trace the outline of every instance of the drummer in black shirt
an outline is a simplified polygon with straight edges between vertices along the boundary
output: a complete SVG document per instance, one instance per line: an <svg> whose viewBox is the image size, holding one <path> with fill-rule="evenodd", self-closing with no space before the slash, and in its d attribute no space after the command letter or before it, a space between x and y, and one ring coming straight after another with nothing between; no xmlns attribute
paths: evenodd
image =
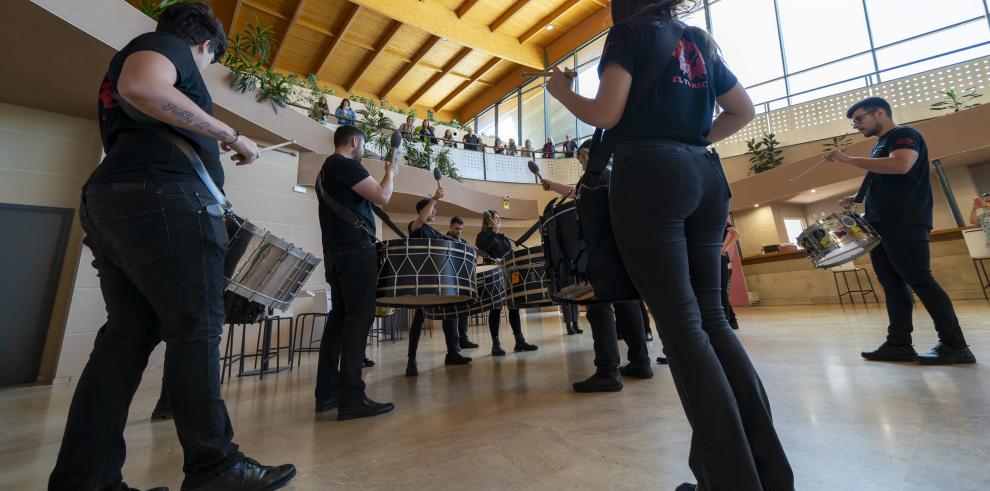
<svg viewBox="0 0 990 491"><path fill-rule="evenodd" d="M99 124L106 156L84 185L79 217L99 275L108 318L96 337L93 350L76 386L57 460L49 482L49 490L84 490L132 489L122 482L128 411L152 350L164 340L166 390L183 453L184 489L278 489L291 479L296 471L292 465L266 467L244 456L233 441L233 430L220 391L220 339L224 323L223 274L228 238L221 207L195 172L192 163L166 135L172 133L193 148L217 187L224 184L219 149L236 152L241 164L251 164L259 155L255 143L212 115L212 100L201 72L225 54L227 41L221 25L207 4L192 2L168 6L160 17L156 30L134 38L112 58L99 90Z"/></svg>
<svg viewBox="0 0 990 491"><path fill-rule="evenodd" d="M360 161L364 152L365 134L355 126L343 125L334 132L335 153L326 159L316 183L326 195L335 200L339 210L348 209L362 219L361 227L343 217L322 197L318 202L327 282L331 285L331 306L320 347L315 394L317 414L339 407L337 419L344 420L373 416L392 411L393 403L377 403L366 396L362 373L364 355L369 331L374 320L378 263L375 245L375 223L372 215L371 202L381 206L388 204L393 191L394 164L385 163L385 174L380 183L371 177Z"/></svg>
<svg viewBox="0 0 990 491"><path fill-rule="evenodd" d="M417 218L408 225L409 239L423 239L450 240L447 236L439 232L430 225L435 219L437 213L436 204L444 195L443 188L439 186L433 197L421 200L416 204ZM442 329L444 334L447 350L445 365L461 365L468 364L473 360L469 357L463 356L459 353L457 327L458 319L447 319L442 321ZM405 376L418 376L416 357L424 319L424 313L422 309L416 309L409 333L408 358Z"/></svg>
<svg viewBox="0 0 990 491"><path fill-rule="evenodd" d="M854 127L866 137L879 137L870 158L851 157L840 149L827 153L825 159L854 166L868 171L860 196L865 197L866 219L881 235L881 243L870 252L875 272L884 289L889 322L887 340L874 351L861 353L863 357L872 361L912 361L932 365L975 363L975 357L968 347L949 297L932 276L930 264L929 234L932 228L933 197L931 189L928 154L923 135L909 126L899 126L892 120L892 111L888 102L878 97L870 97L852 106L847 113ZM918 355L912 346L913 289L934 321L939 341L929 352ZM840 202L847 207L852 206L856 198L845 198Z"/></svg>
<svg viewBox="0 0 990 491"><path fill-rule="evenodd" d="M500 230L501 221L498 212L494 210L486 210L483 214L483 220L482 229L476 239L476 245L478 249L494 258L502 258L512 251L512 243ZM534 351L539 348L535 345L527 343L521 329L520 309L508 308L508 315L510 324L515 340L514 352ZM503 356L507 353L500 346L499 334L502 306L489 311L489 327L493 345L492 350L492 356Z"/></svg>
<svg viewBox="0 0 990 491"><path fill-rule="evenodd" d="M464 349L469 349L478 348L479 345L470 341L468 337L468 316L463 316L457 319L458 337L459 348ZM464 222L462 218L455 216L450 219L449 229L446 234L449 239L462 243L467 244L469 243L462 237Z"/></svg>

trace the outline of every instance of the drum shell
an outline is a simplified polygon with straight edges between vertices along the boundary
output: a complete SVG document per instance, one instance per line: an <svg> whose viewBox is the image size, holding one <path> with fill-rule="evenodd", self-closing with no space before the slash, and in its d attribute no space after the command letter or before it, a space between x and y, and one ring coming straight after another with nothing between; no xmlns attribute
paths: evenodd
<svg viewBox="0 0 990 491"><path fill-rule="evenodd" d="M477 298L475 271L476 251L470 245L460 242L441 239L428 239L414 238L388 240L378 244L379 270L377 284L377 304L404 307L408 306L423 307L462 303L469 303Z"/></svg>
<svg viewBox="0 0 990 491"><path fill-rule="evenodd" d="M478 292L478 299L466 304L456 304L424 308L424 316L429 319L439 320L452 319L484 313L504 306L506 302L506 284L503 269L500 265L488 266L479 265L476 274L476 281Z"/></svg>
<svg viewBox="0 0 990 491"><path fill-rule="evenodd" d="M542 245L537 247L519 249L507 253L503 258L503 266L506 279L507 289L506 307L516 309L522 309L554 305L548 293L545 266L544 249Z"/></svg>
<svg viewBox="0 0 990 491"><path fill-rule="evenodd" d="M549 293L553 301L563 303L590 304L603 302L594 296L594 290L586 275L588 256L587 249L580 228L580 221L577 211L576 200L561 204L550 203L544 211L541 235L545 257L546 274Z"/></svg>
<svg viewBox="0 0 990 491"><path fill-rule="evenodd" d="M874 228L859 213L848 210L826 216L811 225L798 236L798 244L805 249L807 255L817 268L826 269L836 267L854 260L867 253L880 243L881 238Z"/></svg>

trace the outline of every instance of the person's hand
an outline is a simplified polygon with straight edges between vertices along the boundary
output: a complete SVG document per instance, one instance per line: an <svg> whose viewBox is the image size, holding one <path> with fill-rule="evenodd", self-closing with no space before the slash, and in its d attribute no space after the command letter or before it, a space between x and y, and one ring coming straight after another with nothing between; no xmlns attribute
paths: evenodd
<svg viewBox="0 0 990 491"><path fill-rule="evenodd" d="M825 154L824 159L831 162L837 162L841 163L848 164L852 163L852 157L847 154L844 150L840 149L835 149Z"/></svg>
<svg viewBox="0 0 990 491"><path fill-rule="evenodd" d="M555 184L552 180L543 179L542 178L541 183L543 190L547 191L551 190L552 186Z"/></svg>
<svg viewBox="0 0 990 491"><path fill-rule="evenodd" d="M232 144L221 143L221 149L224 151L232 151L237 154L231 159L236 161L238 166L252 163L259 158L260 154L257 144L244 135L239 135Z"/></svg>
<svg viewBox="0 0 990 491"><path fill-rule="evenodd" d="M978 196L979 197L974 198L973 202L974 204L974 208L990 208L990 202L982 197Z"/></svg>
<svg viewBox="0 0 990 491"><path fill-rule="evenodd" d="M394 162L386 161L384 167L385 172L386 174L390 174L395 175L397 170L397 166Z"/></svg>
<svg viewBox="0 0 990 491"><path fill-rule="evenodd" d="M442 187L443 186L438 186L438 187L432 198L434 201L438 201L442 199L444 196L444 191Z"/></svg>
<svg viewBox="0 0 990 491"><path fill-rule="evenodd" d="M848 209L852 208L855 204L855 196L849 196L839 199L839 203L843 208Z"/></svg>
<svg viewBox="0 0 990 491"><path fill-rule="evenodd" d="M554 97L559 99L561 95L572 90L573 74L574 72L569 69L566 72L557 67L552 67L552 75L549 76L547 80L547 89Z"/></svg>

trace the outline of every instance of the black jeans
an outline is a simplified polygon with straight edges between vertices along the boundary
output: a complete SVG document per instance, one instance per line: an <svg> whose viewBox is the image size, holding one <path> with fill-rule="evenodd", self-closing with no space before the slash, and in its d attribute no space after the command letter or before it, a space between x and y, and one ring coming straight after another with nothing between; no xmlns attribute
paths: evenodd
<svg viewBox="0 0 990 491"><path fill-rule="evenodd" d="M468 336L468 316L464 316L457 319L457 329L459 341L469 341Z"/></svg>
<svg viewBox="0 0 990 491"><path fill-rule="evenodd" d="M376 250L373 245L362 247L343 248L325 252L327 278L331 291L331 306L320 347L315 394L317 402L328 401L338 396L342 406L358 405L365 397L365 385L362 379L363 360L369 332L374 320L378 263Z"/></svg>
<svg viewBox="0 0 990 491"><path fill-rule="evenodd" d="M736 316L733 308L730 302L729 295L729 286L732 275L732 271L730 268L730 258L726 255L721 255L721 300L724 312L727 319L731 323L736 321Z"/></svg>
<svg viewBox="0 0 990 491"><path fill-rule="evenodd" d="M491 337L494 346L500 345L499 334L502 307L489 311L489 325ZM516 343L524 342L525 340L521 330L521 321L519 309L515 309L509 308L508 313L509 321Z"/></svg>
<svg viewBox="0 0 990 491"><path fill-rule="evenodd" d="M773 425L769 402L755 368L727 322L721 305L720 248L728 210L729 188L717 156L701 148L650 140L621 143L615 152L610 192L610 208L615 238L627 272L653 313L678 393L693 432L689 463L702 490L793 490L793 474Z"/></svg>
<svg viewBox="0 0 990 491"><path fill-rule="evenodd" d="M119 486L126 454L123 433L131 403L151 352L160 341L166 342L165 379L179 441L184 451L184 487L200 485L241 459L225 405L220 395L220 339L224 323L223 270L228 238L220 207L201 183L148 183L90 184L84 188L80 216L99 276L108 319L98 332L92 352L74 393L59 455L49 483L50 490L103 490Z"/></svg>
<svg viewBox="0 0 990 491"><path fill-rule="evenodd" d="M608 377L617 377L619 373L620 357L617 336L617 330L622 330L625 341L629 349L628 356L631 363L638 365L650 365L648 350L645 339L645 331L642 325L642 318L638 301L623 301L625 302L591 304L587 307L586 316L591 327L595 357L594 362L597 374Z"/></svg>
<svg viewBox="0 0 990 491"><path fill-rule="evenodd" d="M408 358L415 359L417 354L419 342L421 337L422 327L424 320L424 314L422 309L416 309L409 333ZM459 352L458 335L458 318L442 320L442 328L444 335L448 355Z"/></svg>
<svg viewBox="0 0 990 491"><path fill-rule="evenodd" d="M560 306L562 314L563 319L566 324L577 323L579 318L579 309L577 304L569 304L565 303Z"/></svg>
<svg viewBox="0 0 990 491"><path fill-rule="evenodd" d="M885 292L889 323L887 340L896 345L911 345L913 326L912 319L913 299L908 287L916 293L932 319L940 341L954 348L964 348L967 344L949 297L932 276L930 266L929 228L925 225L891 224L873 223L882 238L881 242L870 254L875 273Z"/></svg>

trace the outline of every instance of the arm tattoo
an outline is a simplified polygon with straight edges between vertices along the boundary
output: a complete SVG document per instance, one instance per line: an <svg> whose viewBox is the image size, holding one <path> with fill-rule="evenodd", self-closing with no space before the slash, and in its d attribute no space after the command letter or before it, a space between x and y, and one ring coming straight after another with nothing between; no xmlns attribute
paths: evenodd
<svg viewBox="0 0 990 491"><path fill-rule="evenodd" d="M203 131L219 141L224 142L231 140L232 136L227 131L212 129L209 123L204 121L193 124L193 128ZM178 124L188 125L193 123L193 112L184 110L171 103L167 103L161 109L170 112L178 118Z"/></svg>
<svg viewBox="0 0 990 491"><path fill-rule="evenodd" d="M191 111L184 110L175 105L171 103L167 103L161 108L164 110L170 112L177 117L177 122L180 124L187 125L191 123L193 119L193 115Z"/></svg>

